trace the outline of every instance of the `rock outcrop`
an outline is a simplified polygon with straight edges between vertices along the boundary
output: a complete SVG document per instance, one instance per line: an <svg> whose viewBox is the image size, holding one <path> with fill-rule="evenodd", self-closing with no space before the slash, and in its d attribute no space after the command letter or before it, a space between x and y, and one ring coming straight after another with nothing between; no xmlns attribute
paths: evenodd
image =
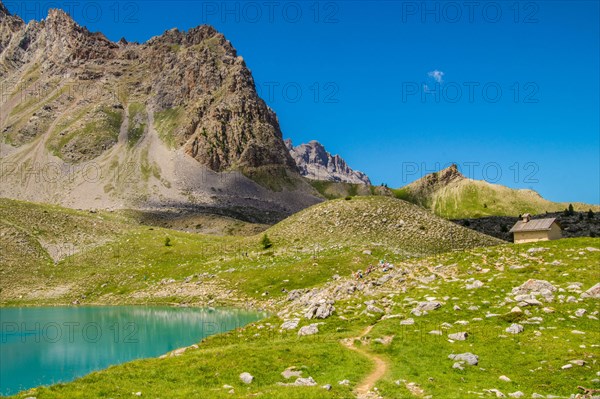
<svg viewBox="0 0 600 399"><path fill-rule="evenodd" d="M258 95L250 71L231 43L211 26L204 25L183 32L173 28L143 43L114 42L77 24L68 14L60 10L50 10L46 19L26 23L17 16L12 16L0 1L0 70L2 97L0 101L0 155L9 168L0 168L1 196L40 202L51 202L70 207L112 208L117 207L152 208L170 203L179 208L193 206L226 206L232 209L260 208L263 213L278 214L277 219L318 202L317 193L302 179L283 141L277 116ZM92 181L80 172L91 167L97 177ZM40 169L26 172L24 179L20 167ZM30 176L38 176L33 184Z"/></svg>
<svg viewBox="0 0 600 399"><path fill-rule="evenodd" d="M295 147L291 140L287 139L285 142L291 156L295 162L301 175L310 179L317 180L362 184L370 186L371 182L367 175L359 171L356 171L349 167L345 161L338 155L333 155L326 151L323 145L316 141L311 141L307 144L302 144Z"/></svg>

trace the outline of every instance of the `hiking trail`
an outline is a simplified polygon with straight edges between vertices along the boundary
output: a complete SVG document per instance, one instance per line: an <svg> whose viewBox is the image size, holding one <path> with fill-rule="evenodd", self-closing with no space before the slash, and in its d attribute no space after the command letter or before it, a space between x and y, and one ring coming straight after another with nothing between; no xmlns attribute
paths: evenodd
<svg viewBox="0 0 600 399"><path fill-rule="evenodd" d="M358 385L355 389L354 392L358 399L377 399L382 397L375 391L372 391L377 381L378 381L385 375L389 368L388 364L382 357L368 352L362 348L354 346L354 342L357 340L361 341L365 336L369 334L373 327L373 325L369 325L358 337L346 338L341 341L343 345L349 349L360 353L366 357L374 363L375 367Z"/></svg>

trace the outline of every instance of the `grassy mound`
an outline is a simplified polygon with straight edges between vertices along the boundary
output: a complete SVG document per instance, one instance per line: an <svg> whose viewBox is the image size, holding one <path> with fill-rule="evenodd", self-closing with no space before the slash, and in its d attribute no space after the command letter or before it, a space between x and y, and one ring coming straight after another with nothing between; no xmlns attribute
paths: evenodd
<svg viewBox="0 0 600 399"><path fill-rule="evenodd" d="M354 197L349 200L335 200L319 204L293 215L267 231L268 235L278 241L286 243L302 243L306 245L337 246L379 246L395 250L399 253L419 255L444 252L451 250L498 244L499 240L456 225L436 216L417 206L401 200L385 197L372 197Z"/></svg>

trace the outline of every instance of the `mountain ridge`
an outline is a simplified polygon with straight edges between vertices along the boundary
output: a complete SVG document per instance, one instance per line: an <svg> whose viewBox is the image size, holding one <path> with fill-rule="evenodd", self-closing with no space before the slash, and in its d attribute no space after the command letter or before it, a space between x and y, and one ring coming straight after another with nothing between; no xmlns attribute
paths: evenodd
<svg viewBox="0 0 600 399"><path fill-rule="evenodd" d="M455 163L447 168L427 175L395 191L397 197L427 208L439 216L452 219L459 219L492 216L517 216L524 213L539 214L547 212L557 212L562 211L568 207L569 203L558 203L547 200L534 190L526 189L515 189L502 185L489 183L483 180L475 180L465 177L459 170ZM576 210L585 211L592 209L596 211L600 210L600 206L577 203L572 203Z"/></svg>
<svg viewBox="0 0 600 399"><path fill-rule="evenodd" d="M359 171L352 169L340 155L333 155L327 151L323 145L314 139L308 143L294 146L291 139L286 139L285 144L296 164L301 175L312 180L330 181L356 184L371 185L371 181L367 175Z"/></svg>

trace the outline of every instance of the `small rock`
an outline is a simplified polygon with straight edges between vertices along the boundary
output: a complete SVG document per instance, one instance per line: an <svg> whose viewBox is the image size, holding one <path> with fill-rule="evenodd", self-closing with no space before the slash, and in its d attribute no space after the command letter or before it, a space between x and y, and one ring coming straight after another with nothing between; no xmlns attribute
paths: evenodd
<svg viewBox="0 0 600 399"><path fill-rule="evenodd" d="M305 336L317 334L319 332L318 325L319 324L309 324L311 325L301 327L299 331L298 332L298 336Z"/></svg>
<svg viewBox="0 0 600 399"><path fill-rule="evenodd" d="M416 310L421 312L426 311L432 311L440 308L443 305L439 302L433 301L429 301L427 302L420 302L415 309Z"/></svg>
<svg viewBox="0 0 600 399"><path fill-rule="evenodd" d="M506 396L503 393L497 389L490 389L489 392L494 393L495 393L495 394L497 398L502 398Z"/></svg>
<svg viewBox="0 0 600 399"><path fill-rule="evenodd" d="M573 360L569 362L573 364L575 364L573 365L583 366L587 363L583 360Z"/></svg>
<svg viewBox="0 0 600 399"><path fill-rule="evenodd" d="M464 370L464 369L461 364L462 363L456 362L455 362L452 367L454 369Z"/></svg>
<svg viewBox="0 0 600 399"><path fill-rule="evenodd" d="M574 366L571 364L568 364L564 365L560 368L564 370L572 368Z"/></svg>
<svg viewBox="0 0 600 399"><path fill-rule="evenodd" d="M524 331L524 327L521 325L516 323L512 323L510 327L506 328L506 330L505 331L512 334L518 334Z"/></svg>
<svg viewBox="0 0 600 399"><path fill-rule="evenodd" d="M292 378L293 377L301 377L302 372L295 369L295 367L289 367L280 374L286 379Z"/></svg>
<svg viewBox="0 0 600 399"><path fill-rule="evenodd" d="M368 305L366 309L367 312L372 313L384 313L384 310L381 309L373 305Z"/></svg>
<svg viewBox="0 0 600 399"><path fill-rule="evenodd" d="M247 372L244 372L239 375L240 380L244 383L247 384L248 384L252 383L254 378L251 374Z"/></svg>
<svg viewBox="0 0 600 399"><path fill-rule="evenodd" d="M330 391L332 388L333 387L329 384L325 384L327 385L322 386L322 388L328 391Z"/></svg>
<svg viewBox="0 0 600 399"><path fill-rule="evenodd" d="M479 357L469 352L464 353L448 355L448 358L454 360L460 361L464 361L471 365L477 365Z"/></svg>
<svg viewBox="0 0 600 399"><path fill-rule="evenodd" d="M297 327L299 323L300 319L296 318L294 319L288 320L283 323L280 328L283 330L291 330L297 328Z"/></svg>
<svg viewBox="0 0 600 399"><path fill-rule="evenodd" d="M517 392L509 393L508 395L509 397L516 398L520 398L524 396L524 393L520 391L515 391Z"/></svg>
<svg viewBox="0 0 600 399"><path fill-rule="evenodd" d="M511 382L511 379L508 377L504 375L501 375L499 378L499 380L506 382Z"/></svg>
<svg viewBox="0 0 600 399"><path fill-rule="evenodd" d="M516 306L512 308L510 312L513 313L522 313L522 309L520 307Z"/></svg>
<svg viewBox="0 0 600 399"><path fill-rule="evenodd" d="M459 332L457 333L449 334L448 337L449 338L456 341L464 341L468 337L468 333L466 332Z"/></svg>
<svg viewBox="0 0 600 399"><path fill-rule="evenodd" d="M550 292L554 292L557 291L557 288L547 281L541 280L529 279L519 287L513 288L512 293L514 295L529 294L532 292L542 292L542 290L546 290Z"/></svg>
<svg viewBox="0 0 600 399"><path fill-rule="evenodd" d="M464 287L468 290L477 289L483 287L484 283L478 280L476 280L471 283L472 284L468 284Z"/></svg>
<svg viewBox="0 0 600 399"><path fill-rule="evenodd" d="M400 321L400 324L403 325L414 325L414 319L410 318Z"/></svg>
<svg viewBox="0 0 600 399"><path fill-rule="evenodd" d="M317 384L313 378L309 376L308 378L303 378L301 377L296 379L296 380L294 383L294 385L299 386L316 386Z"/></svg>
<svg viewBox="0 0 600 399"><path fill-rule="evenodd" d="M349 385L350 383L350 381L346 379L345 380L339 381L338 384L341 385Z"/></svg>
<svg viewBox="0 0 600 399"><path fill-rule="evenodd" d="M587 311L586 309L578 309L575 313L576 316L578 317L582 317Z"/></svg>

